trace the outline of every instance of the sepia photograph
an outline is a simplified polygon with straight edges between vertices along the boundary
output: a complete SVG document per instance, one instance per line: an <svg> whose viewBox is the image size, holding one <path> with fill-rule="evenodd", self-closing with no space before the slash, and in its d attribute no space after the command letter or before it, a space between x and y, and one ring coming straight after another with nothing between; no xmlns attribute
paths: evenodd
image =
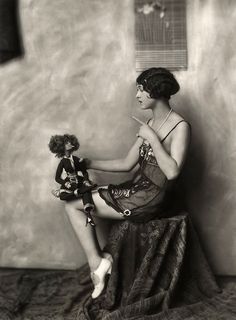
<svg viewBox="0 0 236 320"><path fill-rule="evenodd" d="M236 320L236 90L236 0L0 0L0 320Z"/></svg>

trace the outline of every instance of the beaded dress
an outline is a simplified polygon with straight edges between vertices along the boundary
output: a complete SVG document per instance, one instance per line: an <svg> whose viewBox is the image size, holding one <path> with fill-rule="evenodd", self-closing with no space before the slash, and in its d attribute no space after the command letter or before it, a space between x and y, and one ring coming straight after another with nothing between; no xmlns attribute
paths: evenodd
<svg viewBox="0 0 236 320"><path fill-rule="evenodd" d="M149 143L143 142L139 149L139 157L138 161L139 167L132 179L123 183L116 185L112 184L108 185L108 188L100 188L98 191L100 195L108 205L115 209L116 211L127 219L139 222L144 222L153 219L154 217L163 215L167 207L170 191L173 181L168 180L160 168L157 162L152 149ZM179 123L185 120L181 120L174 126L162 140L162 144L169 134L176 128Z"/></svg>

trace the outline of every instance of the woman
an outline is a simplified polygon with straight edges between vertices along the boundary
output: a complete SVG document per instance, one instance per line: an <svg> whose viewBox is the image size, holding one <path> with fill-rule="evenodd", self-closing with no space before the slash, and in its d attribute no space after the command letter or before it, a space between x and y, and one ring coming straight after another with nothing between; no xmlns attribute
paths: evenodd
<svg viewBox="0 0 236 320"><path fill-rule="evenodd" d="M151 109L153 116L146 124L138 120L141 124L136 141L124 159L101 161L95 160L87 161L88 167L94 169L105 171L129 171L138 164L139 168L135 173L133 179L122 184L118 185L110 185L106 188L102 188L92 194L96 209L96 215L102 218L117 219L129 219L135 221L147 221L159 216L165 207L166 195L169 187L179 174L183 165L185 159L190 138L190 128L187 122L170 107L169 98L179 90L179 85L171 72L163 68L151 68L141 73L137 80L137 93L136 97L140 104L142 110ZM82 200L77 200L66 204L66 210L73 227L87 256L95 288L92 294L92 298L98 297L101 293L104 287L105 275L111 272L112 264L112 257L107 254L102 254L98 244L95 231L91 227L85 228L83 222L83 205Z"/></svg>

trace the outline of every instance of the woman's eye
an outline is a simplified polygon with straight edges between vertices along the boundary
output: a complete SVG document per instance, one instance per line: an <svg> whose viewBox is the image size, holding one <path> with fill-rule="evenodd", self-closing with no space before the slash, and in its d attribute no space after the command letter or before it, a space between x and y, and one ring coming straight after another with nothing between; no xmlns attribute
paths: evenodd
<svg viewBox="0 0 236 320"><path fill-rule="evenodd" d="M143 87L139 86L138 88L137 86L137 93L138 91L143 92Z"/></svg>

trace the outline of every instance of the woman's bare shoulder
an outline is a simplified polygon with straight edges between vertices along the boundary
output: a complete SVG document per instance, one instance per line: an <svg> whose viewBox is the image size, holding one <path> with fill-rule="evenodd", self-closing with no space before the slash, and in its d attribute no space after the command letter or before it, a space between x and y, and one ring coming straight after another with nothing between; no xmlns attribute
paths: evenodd
<svg viewBox="0 0 236 320"><path fill-rule="evenodd" d="M175 145L179 148L181 149L180 146L184 147L185 145L186 149L189 144L191 139L191 129L190 125L186 120L182 119L176 123L176 124L173 131L172 130L170 139L172 146Z"/></svg>
<svg viewBox="0 0 236 320"><path fill-rule="evenodd" d="M176 126L176 129L182 131L182 130L185 131L189 131L191 126L189 122L181 115L175 112L174 112L172 120L172 125L173 127Z"/></svg>
<svg viewBox="0 0 236 320"><path fill-rule="evenodd" d="M177 141L181 142L186 141L186 143L189 139L191 135L191 127L189 122L184 119L184 117L176 113L175 113L172 118L172 119L167 136L169 136L169 141L173 143L174 142L176 143Z"/></svg>

